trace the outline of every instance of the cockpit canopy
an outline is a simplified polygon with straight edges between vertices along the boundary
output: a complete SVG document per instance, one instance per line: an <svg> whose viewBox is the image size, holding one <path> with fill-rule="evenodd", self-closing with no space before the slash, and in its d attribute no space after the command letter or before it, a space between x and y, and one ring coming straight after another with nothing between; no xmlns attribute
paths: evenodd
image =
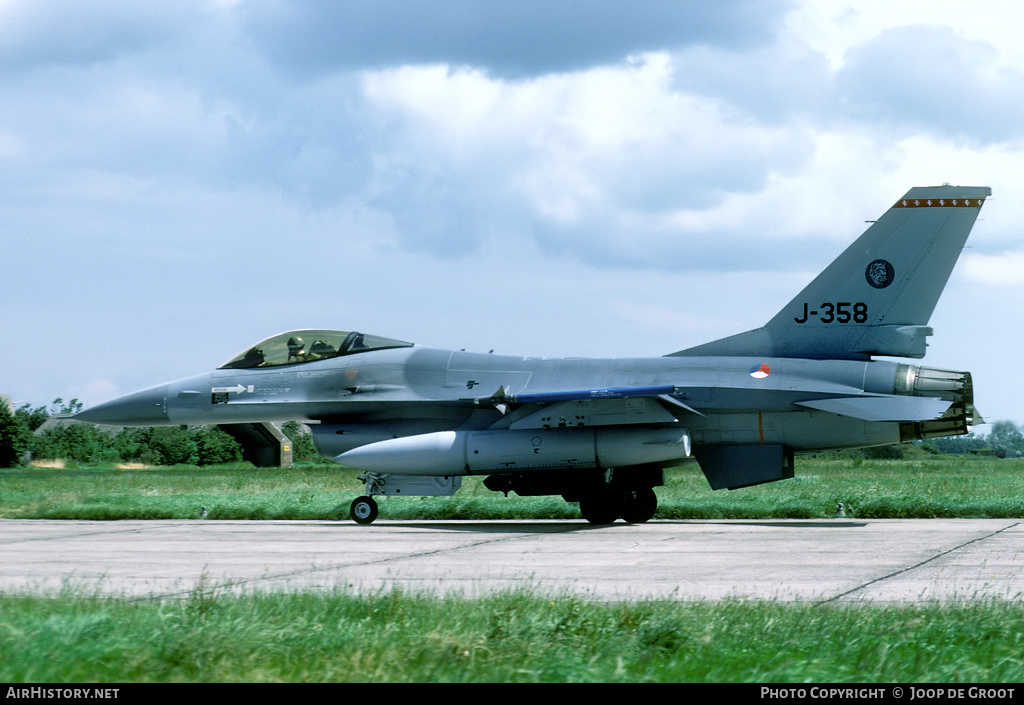
<svg viewBox="0 0 1024 705"><path fill-rule="evenodd" d="M223 365L218 369L240 369L259 368L298 364L387 348L412 347L412 343L356 332L323 330L298 330L280 334L264 340L249 348Z"/></svg>

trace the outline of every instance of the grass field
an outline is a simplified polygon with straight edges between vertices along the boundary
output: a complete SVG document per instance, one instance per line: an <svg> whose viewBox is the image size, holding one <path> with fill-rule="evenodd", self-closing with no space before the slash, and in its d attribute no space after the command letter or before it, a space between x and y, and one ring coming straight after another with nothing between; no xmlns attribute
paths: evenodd
<svg viewBox="0 0 1024 705"><path fill-rule="evenodd" d="M1020 683L1024 678L1024 605L1017 603L898 607L788 604L771 602L646 602L614 604L517 592L472 600L390 592L364 596L306 593L223 596L198 588L187 600L171 602L90 597L7 597L0 600L0 682L314 682L337 681L390 682L547 682Z"/></svg>
<svg viewBox="0 0 1024 705"><path fill-rule="evenodd" d="M1024 603L1013 601L909 606L788 604L771 601L682 602L665 600L615 604L581 598L519 592L475 599L389 592L357 596L343 591L232 595L198 584L184 600L134 599L83 594L69 583L59 595L0 595L0 682L263 682L267 681L450 682L500 682L1019 683L1024 680ZM658 488L660 518L710 518L831 517L841 501L848 517L1024 517L1024 460L924 455L912 460L892 461L834 458L800 459L796 479L730 492L711 492L696 467L669 471L666 486ZM98 468L34 468L0 473L0 518L195 518L205 506L211 519L347 519L348 503L363 491L353 472L311 465L287 470L242 467ZM390 518L579 518L578 508L557 498L502 497L470 477L460 492L451 498L382 498L381 515Z"/></svg>
<svg viewBox="0 0 1024 705"><path fill-rule="evenodd" d="M842 458L799 458L794 479L733 491L711 491L696 465L667 471L665 486L657 488L659 508L656 518L813 518L835 516L841 502L846 516L863 518L1024 517L1024 460L985 457L923 454L911 460L873 460ZM355 473L335 466L312 465L307 467L260 469L250 467L84 468L35 468L0 473L0 517L110 520L114 519L197 518L205 506L209 519L316 519L347 518L349 502L364 491ZM579 518L578 507L557 497L507 497L484 488L479 478L466 478L460 491L452 497L387 497L380 499L381 517L422 519Z"/></svg>

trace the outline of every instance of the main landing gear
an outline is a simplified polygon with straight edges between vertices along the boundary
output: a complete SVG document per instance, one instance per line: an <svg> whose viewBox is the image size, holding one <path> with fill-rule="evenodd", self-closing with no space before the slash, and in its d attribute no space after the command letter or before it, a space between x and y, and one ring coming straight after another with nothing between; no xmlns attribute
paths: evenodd
<svg viewBox="0 0 1024 705"><path fill-rule="evenodd" d="M516 473L490 476L484 480L484 486L493 491L529 496L560 495L568 502L578 502L583 519L594 525L609 525L621 518L628 524L644 523L653 518L657 508L657 499L653 486L663 485L663 473L660 467L634 467L627 471L597 470ZM452 495L461 482L439 482L440 478L401 477L364 473L359 479L366 482L366 495L358 497L351 503L349 515L357 524L370 525L378 516L378 506L372 495L394 494L423 495Z"/></svg>
<svg viewBox="0 0 1024 705"><path fill-rule="evenodd" d="M657 497L652 487L642 487L620 488L610 484L603 484L583 495L579 501L582 516L590 523L596 525L605 525L614 523L620 517L627 523L644 523L652 518L657 508Z"/></svg>

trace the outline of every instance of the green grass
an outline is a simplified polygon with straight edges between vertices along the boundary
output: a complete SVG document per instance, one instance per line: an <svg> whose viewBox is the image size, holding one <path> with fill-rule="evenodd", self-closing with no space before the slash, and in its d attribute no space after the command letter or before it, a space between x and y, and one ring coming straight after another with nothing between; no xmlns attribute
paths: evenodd
<svg viewBox="0 0 1024 705"><path fill-rule="evenodd" d="M912 682L1020 683L1024 676L1024 605L1017 603L904 607L786 604L770 602L696 602L650 601L611 605L575 597L513 592L474 600L387 592L359 597L339 592L222 596L200 586L185 600L173 602L73 596L37 597L13 596L0 599L0 682L291 682L354 681L389 682Z"/></svg>
<svg viewBox="0 0 1024 705"><path fill-rule="evenodd" d="M843 503L846 516L863 518L1024 517L1024 460L924 454L911 460L871 460L830 457L798 459L795 479L732 491L711 491L696 465L666 471L666 485L657 489L659 508L656 518L816 518L836 516L838 503ZM0 517L66 519L148 519L197 518L204 506L210 519L347 519L349 502L364 491L354 472L335 466L312 465L287 469L258 469L246 466L200 468L189 466L126 470L107 468L50 469L34 468L0 473ZM452 497L381 497L381 517L400 519L559 519L580 517L578 507L555 497L506 497L483 488L481 478L466 478L460 491Z"/></svg>
<svg viewBox="0 0 1024 705"><path fill-rule="evenodd" d="M1020 683L1024 678L1024 605L1018 601L906 606L786 603L763 601L606 603L577 596L522 591L475 599L385 591L364 596L335 591L232 595L200 584L183 601L105 597L66 586L58 595L0 595L0 682L259 682L280 681L533 682L781 682ZM667 472L667 485L658 489L660 518L834 517L840 501L850 517L1024 517L1024 461L952 456L923 456L910 460L868 460L837 457L799 459L796 479L730 492L712 492L695 466ZM0 518L196 518L204 505L213 519L347 519L348 502L363 491L353 472L329 466L272 469L181 467L129 470L108 468L30 469L0 473ZM578 508L556 497L508 498L485 489L478 478L468 478L459 494L448 498L385 497L380 502L384 518L578 518Z"/></svg>
<svg viewBox="0 0 1024 705"><path fill-rule="evenodd" d="M905 460L878 460L831 458L797 459L796 478L740 490L713 492L699 485L704 481L698 472L685 479L685 490L676 477L668 481L670 499L661 506L658 516L665 518L811 518L835 516L838 504L842 503L847 516L863 518L1024 517L1024 461L968 456L937 455Z"/></svg>

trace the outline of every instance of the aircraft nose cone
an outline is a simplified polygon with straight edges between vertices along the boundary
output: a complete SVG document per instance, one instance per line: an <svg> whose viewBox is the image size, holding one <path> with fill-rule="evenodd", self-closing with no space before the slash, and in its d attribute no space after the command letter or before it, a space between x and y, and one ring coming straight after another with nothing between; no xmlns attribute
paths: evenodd
<svg viewBox="0 0 1024 705"><path fill-rule="evenodd" d="M128 426L144 426L167 425L169 421L166 411L166 396L169 385L164 384L158 386L130 394L98 405L77 413L73 419L90 423Z"/></svg>

